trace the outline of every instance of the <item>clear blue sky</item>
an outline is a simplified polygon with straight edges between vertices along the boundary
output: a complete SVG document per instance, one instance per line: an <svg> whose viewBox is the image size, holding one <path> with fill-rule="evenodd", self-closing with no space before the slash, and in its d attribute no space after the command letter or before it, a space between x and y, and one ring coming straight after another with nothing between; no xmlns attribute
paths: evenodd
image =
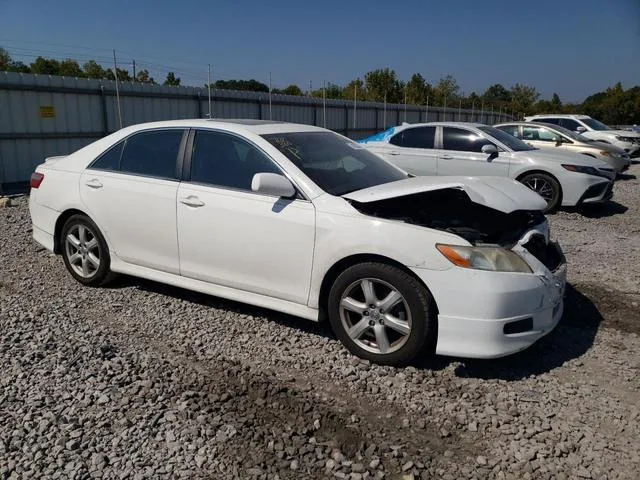
<svg viewBox="0 0 640 480"><path fill-rule="evenodd" d="M120 1L62 0L54 1L0 0L0 44L16 58L30 63L37 55L77 58L81 63L92 57L105 64L114 47L122 63L135 59L140 68L148 68L156 80L163 81L169 67L187 84L200 85L206 81L206 65L211 62L215 78L255 78L266 83L271 70L274 88L296 83L305 90L311 80L315 89L325 81L342 84L371 70L389 66L404 80L417 71L433 83L446 74L455 76L464 93L484 91L490 84L501 83L508 87L517 82L535 86L546 98L556 91L564 101L578 101L621 80L625 88L640 84L640 0L492 0L375 1L329 0L317 2L274 0Z"/></svg>

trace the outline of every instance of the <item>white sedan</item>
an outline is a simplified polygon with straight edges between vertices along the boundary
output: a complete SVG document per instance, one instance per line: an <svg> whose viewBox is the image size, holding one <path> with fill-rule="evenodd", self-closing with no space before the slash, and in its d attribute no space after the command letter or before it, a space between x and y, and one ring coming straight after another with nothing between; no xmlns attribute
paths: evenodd
<svg viewBox="0 0 640 480"><path fill-rule="evenodd" d="M424 124L404 124L360 141L367 148L404 170L415 175L445 175L502 176L516 179L535 191L547 201L546 211L551 211L560 206L576 206L585 203L601 202L610 199L616 172L603 161L575 153L542 151L496 128L481 124L453 122L437 122Z"/></svg>
<svg viewBox="0 0 640 480"><path fill-rule="evenodd" d="M184 120L144 124L125 128L67 156L48 159L32 174L30 204L34 240L61 256L70 274L83 285L99 286L114 273L129 274L318 321L327 316L338 338L355 354L378 363L401 365L424 352L480 358L499 357L524 349L554 328L562 314L566 268L561 249L550 240L543 199L518 183L507 178L413 178L347 138L313 126L246 120Z"/></svg>

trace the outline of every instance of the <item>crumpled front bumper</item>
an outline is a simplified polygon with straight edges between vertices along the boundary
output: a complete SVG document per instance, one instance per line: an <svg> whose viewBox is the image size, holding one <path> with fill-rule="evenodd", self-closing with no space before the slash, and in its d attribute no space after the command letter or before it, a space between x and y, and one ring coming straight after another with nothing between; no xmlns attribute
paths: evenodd
<svg viewBox="0 0 640 480"><path fill-rule="evenodd" d="M416 268L412 269L425 283L431 291L438 307L438 335L436 349L436 354L473 358L493 358L505 356L525 349L555 328L563 313L563 298L565 290L567 269L561 249L562 263L552 272L523 247L519 245L513 248L532 266L534 273L515 273L474 270L456 267L446 271L433 272ZM520 325L531 325L524 331L518 331ZM555 243L552 248L560 248Z"/></svg>

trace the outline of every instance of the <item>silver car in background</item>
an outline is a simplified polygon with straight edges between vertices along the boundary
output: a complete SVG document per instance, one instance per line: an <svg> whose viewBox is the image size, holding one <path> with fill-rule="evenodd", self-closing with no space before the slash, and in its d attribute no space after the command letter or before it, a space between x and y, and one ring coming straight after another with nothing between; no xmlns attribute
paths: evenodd
<svg viewBox="0 0 640 480"><path fill-rule="evenodd" d="M565 151L582 154L602 160L613 168L619 173L628 169L631 162L629 155L622 149L613 145L593 140L569 130L561 126L539 122L510 122L493 126L537 148L558 151Z"/></svg>
<svg viewBox="0 0 640 480"><path fill-rule="evenodd" d="M595 158L556 149L552 151L538 149L501 130L483 124L454 122L436 122L423 124L403 124L359 141L363 146L412 175L465 176L503 176L519 181L543 197L547 203L547 211L551 211L560 206L577 206L582 204L607 201L612 195L613 181L617 172L607 164Z"/></svg>

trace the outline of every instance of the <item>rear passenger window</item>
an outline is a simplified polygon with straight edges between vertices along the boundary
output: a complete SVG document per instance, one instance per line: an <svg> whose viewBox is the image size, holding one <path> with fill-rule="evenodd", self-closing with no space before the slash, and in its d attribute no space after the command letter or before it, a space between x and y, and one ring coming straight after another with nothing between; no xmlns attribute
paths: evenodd
<svg viewBox="0 0 640 480"><path fill-rule="evenodd" d="M183 129L172 129L143 132L133 135L126 140L120 163L120 172L131 173L153 177L176 179L176 162L183 133Z"/></svg>
<svg viewBox="0 0 640 480"><path fill-rule="evenodd" d="M561 120L561 126L562 126L572 131L577 131L577 127L581 126L580 123L574 120L565 118Z"/></svg>
<svg viewBox="0 0 640 480"><path fill-rule="evenodd" d="M435 127L416 127L414 128L409 128L402 131L390 139L390 143L399 146L411 148L417 148L434 149Z"/></svg>
<svg viewBox="0 0 640 480"><path fill-rule="evenodd" d="M119 168L120 160L123 148L125 142L123 141L113 147L103 154L95 161L93 163L90 168L104 170L117 171Z"/></svg>
<svg viewBox="0 0 640 480"><path fill-rule="evenodd" d="M519 132L519 127L516 125L507 125L503 126L495 127L517 138L521 138Z"/></svg>
<svg viewBox="0 0 640 480"><path fill-rule="evenodd" d="M474 132L464 129L449 127L443 127L443 149L448 150L472 152L481 152L482 147L485 145L493 145L493 143Z"/></svg>

